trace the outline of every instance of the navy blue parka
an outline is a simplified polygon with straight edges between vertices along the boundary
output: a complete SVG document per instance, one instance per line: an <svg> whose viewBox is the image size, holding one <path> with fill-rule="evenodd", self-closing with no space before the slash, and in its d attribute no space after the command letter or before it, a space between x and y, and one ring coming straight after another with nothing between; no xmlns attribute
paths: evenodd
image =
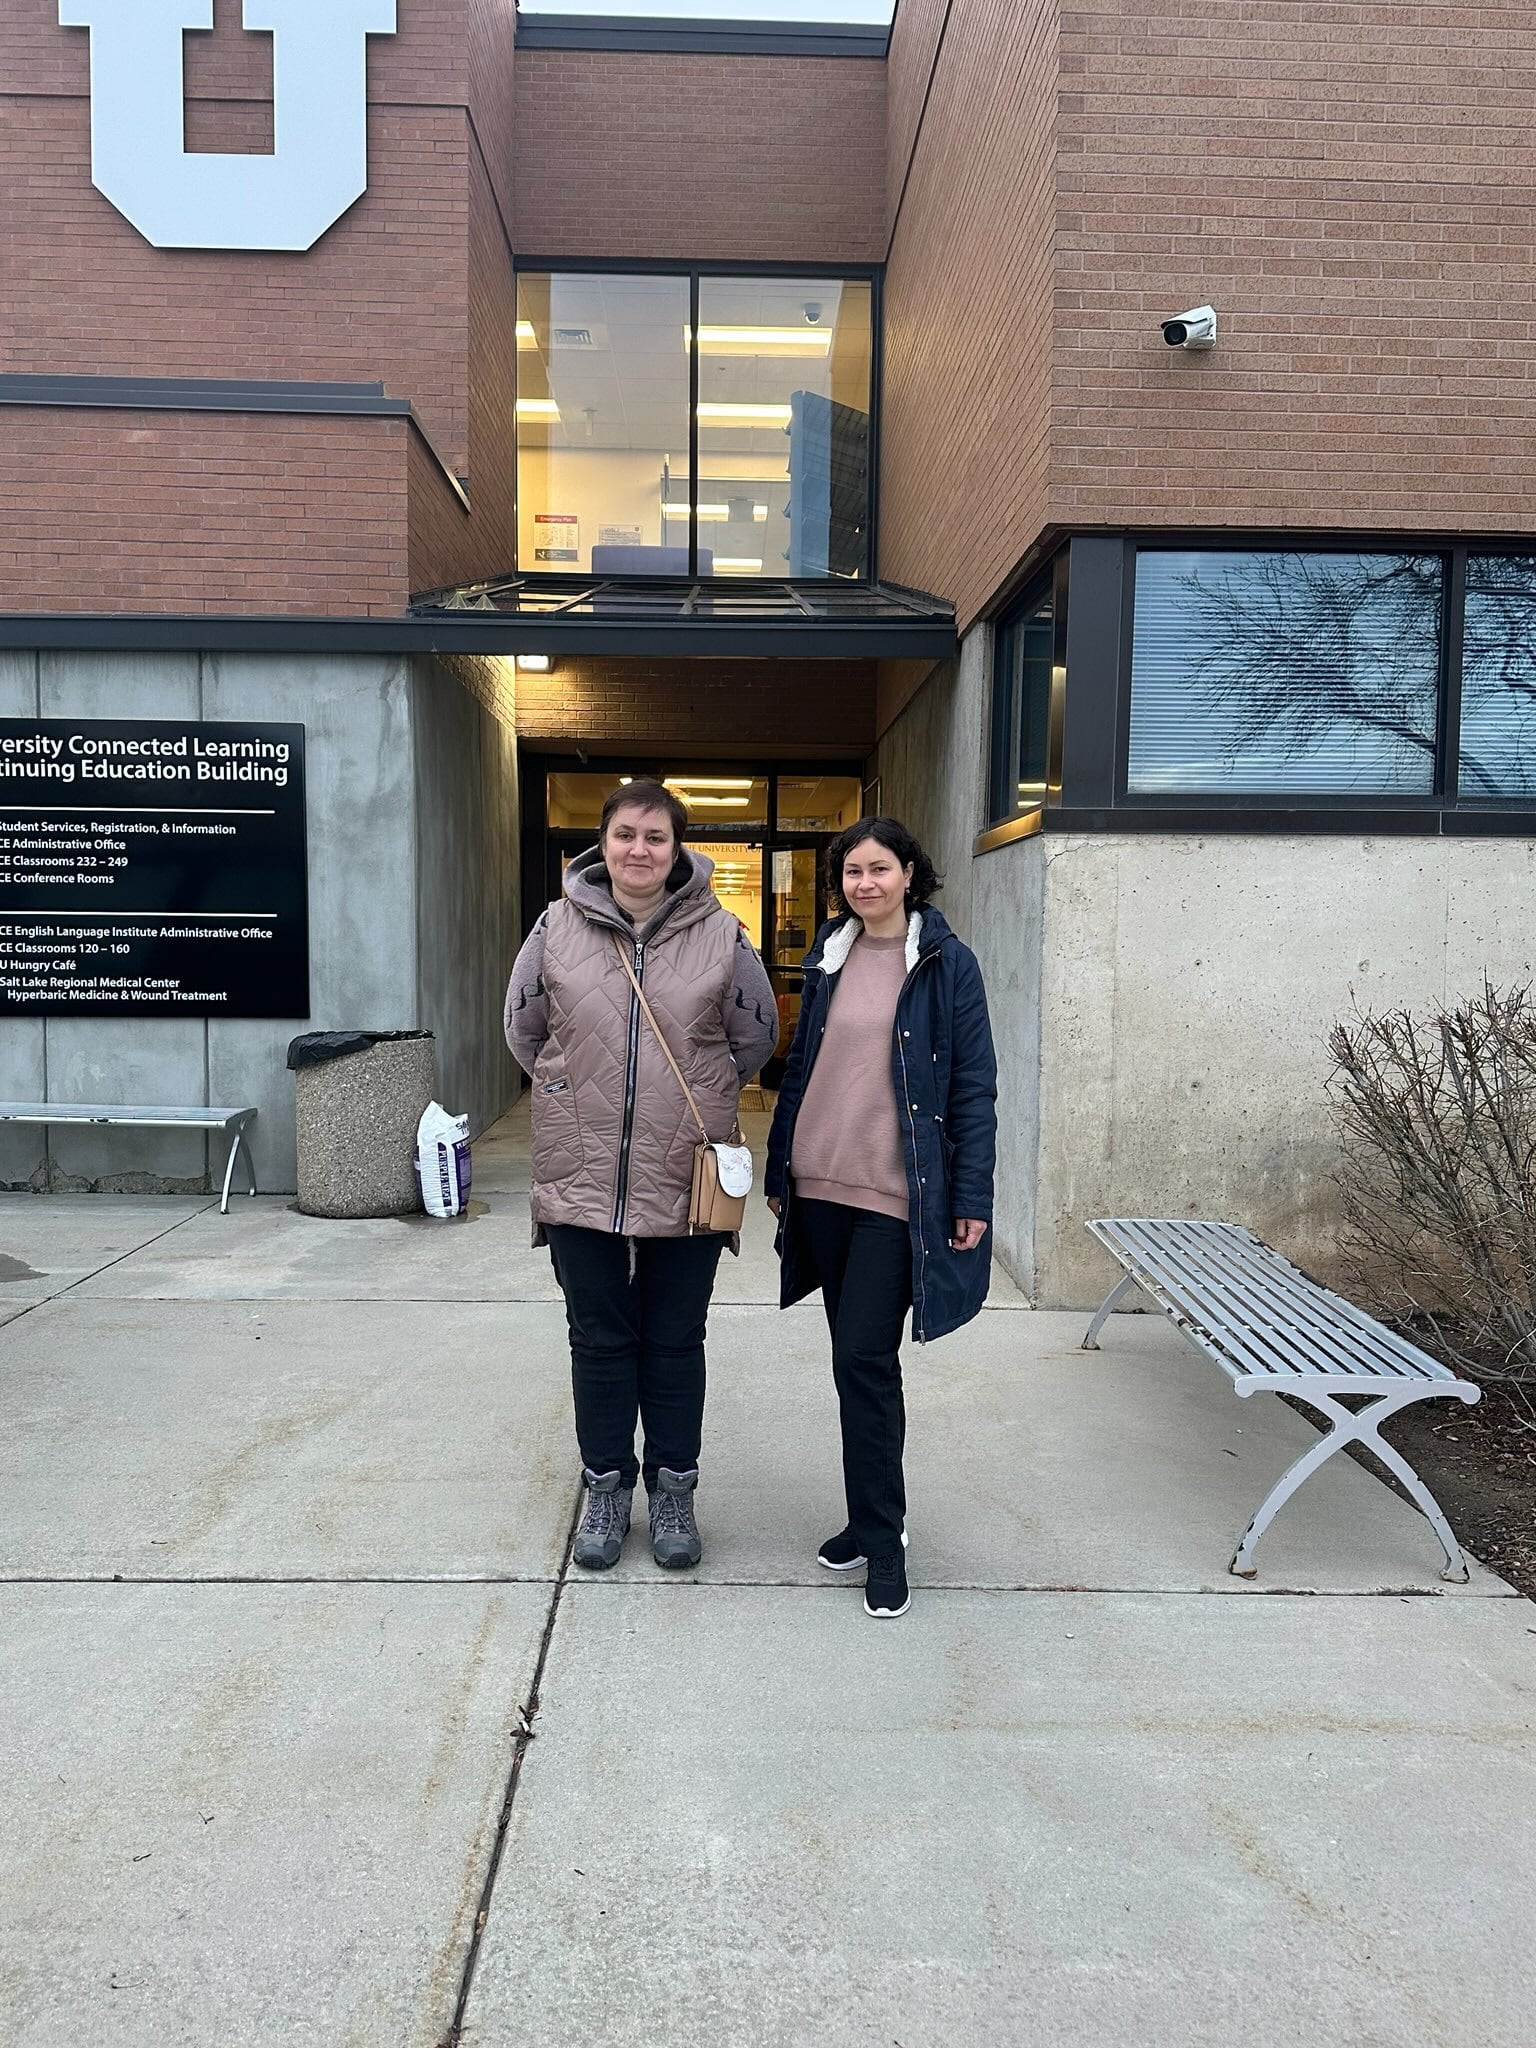
<svg viewBox="0 0 1536 2048"><path fill-rule="evenodd" d="M907 1176L913 1268L913 1335L919 1343L955 1331L978 1313L989 1291L992 1235L990 1226L976 1250L957 1254L949 1245L956 1218L992 1221L996 1139L996 1062L982 978L975 957L932 906L925 906L910 919L907 975L898 1000L892 1039L892 1075ZM781 1202L777 1243L781 1261L781 1308L805 1298L819 1284L798 1236L790 1161L795 1125L823 1035L838 975L860 921L850 913L824 924L804 964L805 976L798 1024L781 1085L769 1141L765 1193Z"/></svg>

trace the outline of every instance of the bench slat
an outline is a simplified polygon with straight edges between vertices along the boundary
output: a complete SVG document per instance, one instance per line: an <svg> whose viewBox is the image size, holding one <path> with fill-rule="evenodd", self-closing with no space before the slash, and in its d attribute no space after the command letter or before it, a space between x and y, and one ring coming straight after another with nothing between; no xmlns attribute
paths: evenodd
<svg viewBox="0 0 1536 2048"><path fill-rule="evenodd" d="M1283 1305L1287 1316L1286 1339L1310 1359L1315 1370L1364 1376L1420 1377L1422 1372L1403 1359L1404 1343L1345 1301L1311 1281L1257 1240L1235 1245L1212 1234L1198 1239L1198 1255L1233 1282L1237 1295L1251 1313L1272 1321L1275 1309ZM1190 1278L1197 1286L1204 1276L1197 1270Z"/></svg>
<svg viewBox="0 0 1536 2048"><path fill-rule="evenodd" d="M172 1128L223 1128L238 1119L255 1115L252 1107L125 1105L79 1103L30 1103L0 1102L0 1122L34 1124L71 1123Z"/></svg>
<svg viewBox="0 0 1536 2048"><path fill-rule="evenodd" d="M1371 1382L1432 1379L1454 1383L1457 1376L1446 1366L1384 1328L1351 1303L1313 1281L1240 1226L1183 1219L1101 1219L1088 1225L1091 1231L1178 1321L1202 1350L1231 1374L1283 1382L1300 1378Z"/></svg>

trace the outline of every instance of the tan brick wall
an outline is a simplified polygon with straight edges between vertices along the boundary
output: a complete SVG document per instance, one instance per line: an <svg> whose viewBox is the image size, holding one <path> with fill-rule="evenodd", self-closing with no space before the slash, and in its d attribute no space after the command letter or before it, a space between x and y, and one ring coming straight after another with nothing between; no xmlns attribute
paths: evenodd
<svg viewBox="0 0 1536 2048"><path fill-rule="evenodd" d="M1531 301L1536 272L1536 143L1529 116L1536 85L1536 14L1507 0L1411 5L1359 0L1306 8L1276 0L956 0L894 245L888 282L882 571L956 598L963 625L995 598L1031 545L1063 526L1278 527L1360 531L1529 531L1536 494L1536 359ZM1159 320L1208 299L1222 315L1218 349L1195 356L1162 345ZM931 10L904 5L898 15L891 74L915 77L931 37Z"/></svg>
<svg viewBox="0 0 1536 2048"><path fill-rule="evenodd" d="M886 199L892 216L899 203L907 170L913 158L924 101L947 14L951 11L953 0L899 0L888 57L888 106L886 148Z"/></svg>
<svg viewBox="0 0 1536 2048"><path fill-rule="evenodd" d="M885 64L874 60L524 49L518 53L515 94L516 244L520 255L701 261L870 262L884 256Z"/></svg>
<svg viewBox="0 0 1536 2048"><path fill-rule="evenodd" d="M516 682L517 731L525 742L554 752L580 748L645 758L747 754L862 759L874 745L875 663L845 661L588 659L562 660L549 676L519 673Z"/></svg>
<svg viewBox="0 0 1536 2048"><path fill-rule="evenodd" d="M79 447L110 450L98 488L80 478L74 528L97 537L103 591L142 594L141 608L401 611L418 578L395 513L420 523L413 547L421 584L493 573L512 559L510 256L494 194L508 202L512 0L416 0L400 9L400 35L369 41L369 192L309 253L153 250L89 183L88 35L58 26L56 0L12 0L0 46L0 199L6 215L6 291L0 298L0 369L38 374L382 381L390 395L410 399L447 464L470 479L473 515L466 519L415 438L399 426L255 415L239 427L216 415L153 415L147 440L140 420L60 413L43 443L62 454L5 522L6 604L46 609L68 547L71 513L59 500ZM214 35L189 38L187 132L191 148L251 148L270 138L270 39L241 33L238 0L220 0ZM315 564L294 566L292 494L299 477L314 495ZM167 542L155 574L139 582L141 491L152 530ZM374 517L375 465L385 450L395 463L389 519ZM345 554L357 571L338 576L329 536L344 525L354 504ZM169 492L187 511L174 537L158 511ZM244 528L238 566L224 548L226 533ZM160 452L183 465L174 475L154 468ZM250 603L257 590L287 601ZM15 445L0 460L13 472Z"/></svg>

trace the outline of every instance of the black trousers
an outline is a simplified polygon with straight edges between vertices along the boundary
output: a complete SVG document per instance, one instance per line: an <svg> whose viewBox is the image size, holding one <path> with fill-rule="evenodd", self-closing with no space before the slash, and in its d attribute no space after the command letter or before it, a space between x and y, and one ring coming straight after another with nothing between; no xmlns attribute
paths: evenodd
<svg viewBox="0 0 1536 2048"><path fill-rule="evenodd" d="M647 1488L654 1490L658 1467L687 1472L698 1464L705 1394L705 1340L707 1313L725 1237L717 1234L678 1238L636 1238L573 1226L546 1225L555 1275L564 1295L570 1338L576 1430L584 1466L598 1474L618 1469L624 1485L633 1486L642 1468ZM643 1469L635 1457L636 1419L644 1428Z"/></svg>
<svg viewBox="0 0 1536 2048"><path fill-rule="evenodd" d="M903 1470L905 1419L899 1350L905 1317L911 1303L911 1244L908 1223L876 1212L799 1198L794 1203L795 1225L820 1281L832 1339L833 1376L839 1400L844 1474L849 1526L862 1551L872 1559L898 1552L906 1507Z"/></svg>

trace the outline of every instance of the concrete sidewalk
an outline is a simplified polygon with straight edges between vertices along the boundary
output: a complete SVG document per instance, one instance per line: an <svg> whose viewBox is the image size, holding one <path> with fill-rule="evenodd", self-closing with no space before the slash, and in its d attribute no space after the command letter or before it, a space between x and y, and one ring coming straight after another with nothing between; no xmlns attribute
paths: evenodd
<svg viewBox="0 0 1536 2048"><path fill-rule="evenodd" d="M1536 1883L1536 1609L1486 1573L1446 1588L1428 1527L1358 1465L1334 1459L1269 1531L1253 1586L1226 1574L1235 1533L1311 1430L1279 1402L1243 1402L1157 1318L1116 1317L1097 1355L1076 1351L1086 1317L1034 1314L1006 1285L976 1326L908 1356L913 1613L896 1625L868 1621L857 1589L815 1568L815 1543L841 1522L834 1410L819 1308L777 1314L765 1212L723 1275L712 1320L701 1571L683 1580L657 1574L638 1531L617 1571L596 1580L565 1569L576 1492L562 1311L543 1255L528 1250L522 1124L513 1118L476 1149L476 1211L463 1222L318 1223L284 1202L0 1197L0 1869L0 2048L435 2048L460 2025L468 2048L684 2048L948 2048L981 2040L1085 2048L1526 2048L1529 1901Z"/></svg>

